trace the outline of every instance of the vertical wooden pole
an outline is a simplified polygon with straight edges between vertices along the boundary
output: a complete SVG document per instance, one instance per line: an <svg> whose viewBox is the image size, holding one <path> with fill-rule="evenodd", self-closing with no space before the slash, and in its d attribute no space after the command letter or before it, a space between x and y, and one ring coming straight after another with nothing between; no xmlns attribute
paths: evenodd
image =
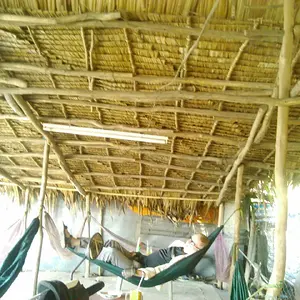
<svg viewBox="0 0 300 300"><path fill-rule="evenodd" d="M218 226L219 228L222 224L223 226L224 220L224 203L222 202L219 206L218 221Z"/></svg>
<svg viewBox="0 0 300 300"><path fill-rule="evenodd" d="M219 206L218 221L218 227L219 227L224 224L224 203L222 202ZM217 286L220 290L222 287L222 283L219 279L217 282Z"/></svg>
<svg viewBox="0 0 300 300"><path fill-rule="evenodd" d="M29 208L29 188L27 187L25 191L25 206L24 221L25 231L27 228L27 220Z"/></svg>
<svg viewBox="0 0 300 300"><path fill-rule="evenodd" d="M248 246L247 257L248 257L250 261L254 261L255 257L256 249L256 233L255 214L253 208L251 211L250 231L250 233ZM248 261L246 261L245 276L245 280L248 285L249 281L251 270L252 267Z"/></svg>
<svg viewBox="0 0 300 300"><path fill-rule="evenodd" d="M101 205L99 212L99 222L101 226L100 226L99 231L100 234L103 235L103 231L101 225L102 227L103 223L103 208ZM102 272L102 270L100 266L98 269L98 275L101 276Z"/></svg>
<svg viewBox="0 0 300 300"><path fill-rule="evenodd" d="M277 127L275 153L275 177L276 199L276 218L275 229L274 262L273 269L269 283L277 286L274 288L268 288L265 299L277 299L281 292L282 288L281 284L284 279L286 259L286 238L287 220L288 206L287 191L286 168L286 162L288 135L288 122L289 108L279 106L277 116ZM279 98L281 99L289 96L291 86L292 66L293 33L295 13L294 9L295 1L293 0L284 0L284 34L279 63Z"/></svg>
<svg viewBox="0 0 300 300"><path fill-rule="evenodd" d="M48 166L50 147L45 141L43 160L42 177L40 190L39 199L39 222L40 220L39 230L40 240L38 252L36 264L34 282L33 291L33 295L35 295L37 291L37 287L39 271L41 255L42 251L43 237L43 231L42 226L43 226L42 222L43 216L44 201L46 188L47 184Z"/></svg>
<svg viewBox="0 0 300 300"><path fill-rule="evenodd" d="M88 232L87 233L89 239L91 237L90 230L90 223L91 217L90 206L91 196L89 192L86 197L86 211L87 229ZM91 261L87 260L85 262L85 278L89 278L90 274L90 262Z"/></svg>
<svg viewBox="0 0 300 300"><path fill-rule="evenodd" d="M236 262L238 259L239 250L240 234L240 224L241 218L240 209L241 205L242 189L242 182L243 178L244 166L242 163L238 168L237 175L236 187L235 200L235 208L234 208L236 212L235 214L234 227L234 241L232 255L232 262L230 276L230 291L231 289L231 284L234 271L234 267Z"/></svg>

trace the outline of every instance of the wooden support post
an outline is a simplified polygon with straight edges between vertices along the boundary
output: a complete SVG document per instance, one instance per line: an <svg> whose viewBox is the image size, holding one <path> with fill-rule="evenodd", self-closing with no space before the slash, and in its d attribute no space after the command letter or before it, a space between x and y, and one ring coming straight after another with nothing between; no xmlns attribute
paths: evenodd
<svg viewBox="0 0 300 300"><path fill-rule="evenodd" d="M218 222L218 227L219 227L224 224L224 203L221 203L219 206ZM222 287L222 283L219 279L217 282L217 286L220 290Z"/></svg>
<svg viewBox="0 0 300 300"><path fill-rule="evenodd" d="M91 217L90 206L91 196L89 192L86 197L86 212L87 230L87 235L89 239L91 237L90 230L90 223ZM90 274L90 262L91 261L87 260L85 262L85 278L89 278Z"/></svg>
<svg viewBox="0 0 300 300"><path fill-rule="evenodd" d="M277 120L277 128L275 154L275 177L276 199L276 219L274 237L275 235L274 256L274 262L273 269L269 283L277 286L274 288L270 288L267 290L266 299L277 299L281 292L285 273L286 257L286 238L287 220L288 206L287 191L286 168L286 163L288 136L288 123L289 107L278 107ZM279 62L279 98L282 99L289 96L291 87L292 65L293 34L294 20L294 10L295 0L284 0L284 34L281 52Z"/></svg>
<svg viewBox="0 0 300 300"><path fill-rule="evenodd" d="M27 219L29 207L29 188L27 187L25 191L25 206L24 221L24 225L26 231L27 228Z"/></svg>
<svg viewBox="0 0 300 300"><path fill-rule="evenodd" d="M232 262L230 276L230 287L231 285L232 279L234 271L234 267L237 260L238 260L240 236L240 221L241 217L240 212L242 192L242 184L243 178L244 166L243 164L238 167L236 184L235 203L235 208L236 214L235 212L234 231L234 241L232 255Z"/></svg>
<svg viewBox="0 0 300 300"><path fill-rule="evenodd" d="M222 224L223 226L224 220L224 203L221 203L219 207L218 222L218 226L219 228Z"/></svg>
<svg viewBox="0 0 300 300"><path fill-rule="evenodd" d="M99 233L103 236L103 232L102 228L103 222L103 208L104 207L100 206L99 213L99 221L100 225L99 229ZM98 275L101 276L102 274L102 269L100 266L98 269Z"/></svg>
<svg viewBox="0 0 300 300"><path fill-rule="evenodd" d="M250 233L248 247L247 256L249 259L249 260L253 262L255 258L256 248L256 233L255 214L253 208L251 211ZM248 261L246 262L245 275L245 280L248 285L249 281L251 270L252 267Z"/></svg>
<svg viewBox="0 0 300 300"><path fill-rule="evenodd" d="M35 272L33 291L33 296L35 295L37 291L37 287L39 271L41 255L42 250L43 238L43 231L42 226L43 226L42 222L43 216L44 201L47 183L48 166L50 147L47 142L45 142L44 151L43 165L42 176L42 180L40 189L39 200L39 218L40 222L39 229L40 240L37 258Z"/></svg>

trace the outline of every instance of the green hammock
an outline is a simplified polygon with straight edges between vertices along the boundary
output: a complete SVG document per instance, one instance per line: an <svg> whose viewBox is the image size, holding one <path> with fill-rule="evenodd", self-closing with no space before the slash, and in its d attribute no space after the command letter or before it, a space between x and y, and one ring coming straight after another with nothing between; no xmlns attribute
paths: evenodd
<svg viewBox="0 0 300 300"><path fill-rule="evenodd" d="M245 283L244 273L241 265L239 261L236 261L235 266L235 268L232 281L232 286L230 298L232 300L246 300L249 296L246 281Z"/></svg>
<svg viewBox="0 0 300 300"><path fill-rule="evenodd" d="M148 280L144 280L141 284L142 287L152 287L163 284L169 281L174 280L180 276L186 275L190 273L205 254L212 244L218 235L222 230L224 226L220 226L213 231L208 237L209 243L206 247L183 259L177 262L168 268L159 273L152 278ZM140 277L135 276L128 278L123 278L122 273L123 269L121 268L97 259L93 260L90 259L91 262L99 266L105 270L110 272L128 281L133 284L138 285L141 279ZM83 258L85 255L74 250L69 248L73 253Z"/></svg>
<svg viewBox="0 0 300 300"><path fill-rule="evenodd" d="M17 243L14 247L9 253L2 265L0 271L0 299L4 295L14 281L17 277L20 272L21 271L26 259L27 253L39 228L39 219L35 218L25 232L21 239Z"/></svg>

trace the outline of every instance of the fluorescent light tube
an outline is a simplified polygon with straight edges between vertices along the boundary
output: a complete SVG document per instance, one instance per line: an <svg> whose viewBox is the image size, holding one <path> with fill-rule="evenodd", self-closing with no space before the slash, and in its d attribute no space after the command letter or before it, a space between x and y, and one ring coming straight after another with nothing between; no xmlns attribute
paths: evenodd
<svg viewBox="0 0 300 300"><path fill-rule="evenodd" d="M67 125L55 124L43 123L43 128L45 131L49 131L61 133L75 134L80 135L92 136L118 139L134 141L146 142L150 143L167 144L168 137L153 135L144 134L131 132L127 132L108 130L91 128L72 126Z"/></svg>

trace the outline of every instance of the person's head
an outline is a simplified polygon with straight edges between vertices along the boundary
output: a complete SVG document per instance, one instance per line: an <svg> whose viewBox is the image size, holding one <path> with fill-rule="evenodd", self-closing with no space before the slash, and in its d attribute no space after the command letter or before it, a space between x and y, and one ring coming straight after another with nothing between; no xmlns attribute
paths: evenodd
<svg viewBox="0 0 300 300"><path fill-rule="evenodd" d="M205 247L209 242L208 237L203 234L199 233L191 236L191 238L187 240L184 247L184 251L186 254L190 254L194 253L199 250Z"/></svg>

